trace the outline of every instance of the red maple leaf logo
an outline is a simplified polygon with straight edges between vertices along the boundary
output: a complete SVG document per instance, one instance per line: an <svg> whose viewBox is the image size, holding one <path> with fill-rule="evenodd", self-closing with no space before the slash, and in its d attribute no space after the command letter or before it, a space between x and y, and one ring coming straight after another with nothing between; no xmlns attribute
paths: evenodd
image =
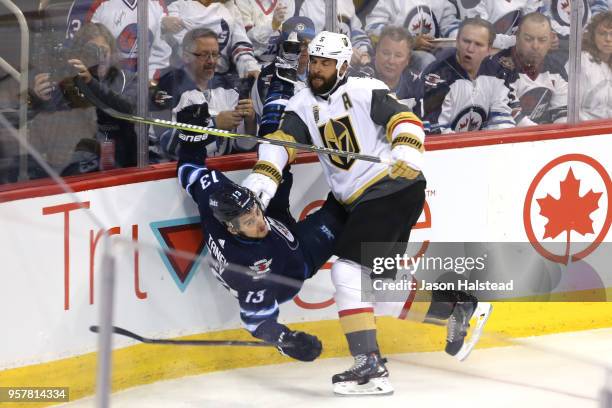
<svg viewBox="0 0 612 408"><path fill-rule="evenodd" d="M570 233L572 230L582 235L590 233L594 233L593 226L593 221L590 217L591 213L599 208L598 202L602 194L601 192L595 193L592 189L583 196L579 196L580 181L575 178L571 166L564 181L560 181L560 196L558 200L548 194L545 198L536 200L540 206L540 214L548 219L548 223L546 224L543 239L550 238L555 238L565 230L567 234L567 242L569 247L570 237Z"/></svg>

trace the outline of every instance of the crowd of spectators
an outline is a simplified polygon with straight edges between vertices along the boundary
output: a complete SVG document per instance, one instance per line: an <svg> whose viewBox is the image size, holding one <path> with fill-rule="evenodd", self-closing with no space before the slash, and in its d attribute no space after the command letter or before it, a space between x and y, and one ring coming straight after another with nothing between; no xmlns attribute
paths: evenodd
<svg viewBox="0 0 612 408"><path fill-rule="evenodd" d="M567 118L568 76L568 53L570 0L337 0L339 30L350 37L354 51L349 75L373 76L381 80L424 121L428 135L566 122ZM290 33L298 32L301 50L296 89L306 86L308 41L325 26L325 0L153 0L149 2L148 30L150 47L148 55L149 109L151 116L177 120L176 113L188 105L206 103L215 127L240 133L257 134L262 121L262 106L271 74L270 66ZM33 122L41 114L91 107L86 97L88 91L121 113L135 113L137 82L137 0L74 0L63 28L61 42L51 64L33 67L30 95L30 117ZM612 11L608 0L582 0L585 7L580 99L580 120L610 118L612 111ZM136 133L132 124L114 119L96 109L96 132L76 136L71 158L60 170L65 175L136 165ZM151 163L174 159L176 140L172 130L148 129ZM207 147L210 156L254 150L255 145L217 139Z"/></svg>

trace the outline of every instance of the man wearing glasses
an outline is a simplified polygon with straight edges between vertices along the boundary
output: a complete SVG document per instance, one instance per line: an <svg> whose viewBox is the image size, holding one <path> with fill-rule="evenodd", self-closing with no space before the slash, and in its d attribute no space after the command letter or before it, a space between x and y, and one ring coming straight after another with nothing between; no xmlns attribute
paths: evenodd
<svg viewBox="0 0 612 408"><path fill-rule="evenodd" d="M255 113L251 99L240 99L237 90L210 86L220 54L217 34L208 28L198 28L188 32L184 37L182 48L183 67L171 71L162 76L159 83L152 96L155 109L171 109L172 120L185 121L183 115L201 112L202 124L206 124L204 117L212 116L212 125L216 128L250 134L256 134ZM208 135L207 151L208 157L251 150L254 146L253 142L236 139L220 138ZM174 159L176 144L175 130L167 130L159 137L162 151Z"/></svg>

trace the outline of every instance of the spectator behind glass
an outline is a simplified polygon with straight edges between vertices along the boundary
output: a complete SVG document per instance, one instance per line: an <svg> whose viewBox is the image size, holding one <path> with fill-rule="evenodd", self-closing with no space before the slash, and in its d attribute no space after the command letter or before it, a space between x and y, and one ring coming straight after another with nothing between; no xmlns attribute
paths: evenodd
<svg viewBox="0 0 612 408"><path fill-rule="evenodd" d="M67 61L62 56L58 56L57 66L53 67L51 72L37 74L34 78L33 91L33 111L50 111L65 110L90 105L82 93L90 93L108 106L118 111L130 114L134 113L137 85L136 76L117 67L117 51L113 34L101 23L86 23L75 35ZM97 130L95 138L86 138L79 141L71 164L63 171L62 175L77 174L116 167L136 166L136 136L133 124L125 121L116 119L106 114L101 109L96 109L97 121ZM71 76L64 79L54 78L58 72L65 72Z"/></svg>
<svg viewBox="0 0 612 408"><path fill-rule="evenodd" d="M512 89L518 101L515 107L515 120L518 126L528 126L549 123L565 123L567 118L567 97L568 91L566 70L548 53L551 49L553 36L549 19L541 13L531 13L523 17L516 35L516 46L501 51L490 58L499 65L496 69L498 77L504 79L506 85Z"/></svg>
<svg viewBox="0 0 612 408"><path fill-rule="evenodd" d="M207 28L216 33L219 39L218 44L220 51L216 71L220 75L229 73L232 69L237 71L238 77L243 78L248 76L256 78L260 71L260 65L254 57L252 45L246 34L240 15L233 15L222 2L211 0L176 0L168 6L168 10L174 30L168 32L166 38L173 47L183 44L183 38L188 31L198 28ZM166 25L166 18L161 22Z"/></svg>
<svg viewBox="0 0 612 408"><path fill-rule="evenodd" d="M380 34L379 40L376 47L375 58L375 68L376 78L382 80L397 97L414 111L415 106L422 96L421 84L418 75L408 70L411 58L412 42L413 39L408 31L401 27L386 26ZM415 113L420 114L420 109Z"/></svg>
<svg viewBox="0 0 612 408"><path fill-rule="evenodd" d="M307 71L309 62L308 45L315 35L314 23L309 18L301 16L295 16L286 20L282 26L281 36L276 40L280 42L276 47L277 56L274 63L270 63L263 67L261 74L253 86L251 94L258 120L261 121L264 110L264 106L265 102L268 97L268 91L275 72L279 69L290 68L296 68L296 76L293 88L289 93L292 95L297 92L306 87ZM289 50L285 50L284 44L289 40L289 36L294 32L300 47L298 56L293 55ZM279 104L286 104L285 98L280 98ZM282 107L278 106L278 111L284 111L284 105ZM283 94L282 90L276 89L277 94ZM297 56L297 65L295 60Z"/></svg>
<svg viewBox="0 0 612 408"><path fill-rule="evenodd" d="M612 118L612 11L595 15L587 28L583 38L581 61L580 92L580 114L580 121Z"/></svg>
<svg viewBox="0 0 612 408"><path fill-rule="evenodd" d="M101 23L111 32L116 41L119 55L121 59L122 68L136 73L138 52L137 47L137 0L108 0L104 1L90 0L74 0L67 19L68 25L66 34L67 38L73 38L76 32L86 23ZM158 78L160 71L169 66L171 50L168 44L163 40L160 21L168 14L163 0L150 0L148 6L148 17L150 46L149 65L149 79L154 80Z"/></svg>
<svg viewBox="0 0 612 408"><path fill-rule="evenodd" d="M498 78L486 67L481 66L481 63L490 52L495 36L492 25L488 21L477 18L468 18L461 23L457 39L457 49L451 49L442 54L442 58L426 68L422 75L424 90L423 106L424 112L424 119L430 123L430 133L443 133L462 132L483 129L501 129L514 127L514 122L511 115L512 111L510 106L511 92L505 85L503 80Z"/></svg>
<svg viewBox="0 0 612 408"><path fill-rule="evenodd" d="M497 36L493 45L493 49L504 49L515 45L516 42L515 33L522 17L527 14L534 12L539 11L542 6L542 0L514 0L510 1L490 0L481 0L471 12L473 16L477 16L492 23Z"/></svg>
<svg viewBox="0 0 612 408"><path fill-rule="evenodd" d="M295 14L295 7L294 0L235 0L236 7L239 9L246 32L253 46L255 57L262 62L271 62L274 58L266 58L271 38L279 36L282 23Z"/></svg>
<svg viewBox="0 0 612 408"><path fill-rule="evenodd" d="M370 64L371 61L372 47L369 37L363 29L361 21L356 13L354 4L352 0L337 0L337 11L339 32L346 35L350 38L353 48L353 53L350 66L357 67ZM326 0L303 0L295 2L303 4L295 11L298 15L307 17L311 19L315 26L315 34L324 30L326 19Z"/></svg>
<svg viewBox="0 0 612 408"><path fill-rule="evenodd" d="M183 67L169 71L161 77L153 96L154 102L153 109L171 109L172 120L180 120L178 113L191 106L201 107L202 117L208 118L208 112L213 119L201 125L242 133L256 134L255 113L251 99L239 100L239 95L236 90L219 87L210 88L220 54L217 34L208 28L197 28L186 33L182 45ZM251 150L254 146L254 142L237 139L209 136L206 148L208 157ZM177 145L177 132L173 130L166 130L160 137L162 150L171 158L175 158L175 149Z"/></svg>
<svg viewBox="0 0 612 408"><path fill-rule="evenodd" d="M455 7L447 0L379 0L373 10L366 18L366 31L373 38L379 37L381 31L386 25L401 26L408 30L414 38L414 46L412 68L419 72L435 60L436 43L431 41L437 38L455 38L460 22L457 17Z"/></svg>
<svg viewBox="0 0 612 408"><path fill-rule="evenodd" d="M569 55L570 17L571 5L571 1L567 0L542 0L543 6L539 11L550 19L553 32L553 38L552 49L562 65L567 62ZM584 12L582 20L580 23L583 31L593 16L599 13L608 11L608 5L606 0L581 0Z"/></svg>

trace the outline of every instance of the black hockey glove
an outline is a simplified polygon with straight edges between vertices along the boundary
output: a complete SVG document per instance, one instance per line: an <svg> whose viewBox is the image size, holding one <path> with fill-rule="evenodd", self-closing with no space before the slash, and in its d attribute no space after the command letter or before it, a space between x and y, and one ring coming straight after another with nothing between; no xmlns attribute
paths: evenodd
<svg viewBox="0 0 612 408"><path fill-rule="evenodd" d="M178 137L179 143L178 157L180 163L187 162L203 165L207 154L206 145L213 142L217 139L213 136L201 133L184 130L180 129L175 136ZM209 126L210 120L210 115L208 111L208 105L204 102L203 104L187 106L176 114L176 121L199 126Z"/></svg>
<svg viewBox="0 0 612 408"><path fill-rule="evenodd" d="M188 124L206 127L209 126L211 117L208 110L208 103L202 103L204 104L191 105L184 108L181 111L177 112L176 118L177 122L187 123ZM202 133L187 131L189 130L180 130L180 132L186 135L197 135Z"/></svg>
<svg viewBox="0 0 612 408"><path fill-rule="evenodd" d="M301 361L313 361L322 353L322 344L317 337L300 331L286 331L281 334L277 347L280 352L285 355Z"/></svg>

